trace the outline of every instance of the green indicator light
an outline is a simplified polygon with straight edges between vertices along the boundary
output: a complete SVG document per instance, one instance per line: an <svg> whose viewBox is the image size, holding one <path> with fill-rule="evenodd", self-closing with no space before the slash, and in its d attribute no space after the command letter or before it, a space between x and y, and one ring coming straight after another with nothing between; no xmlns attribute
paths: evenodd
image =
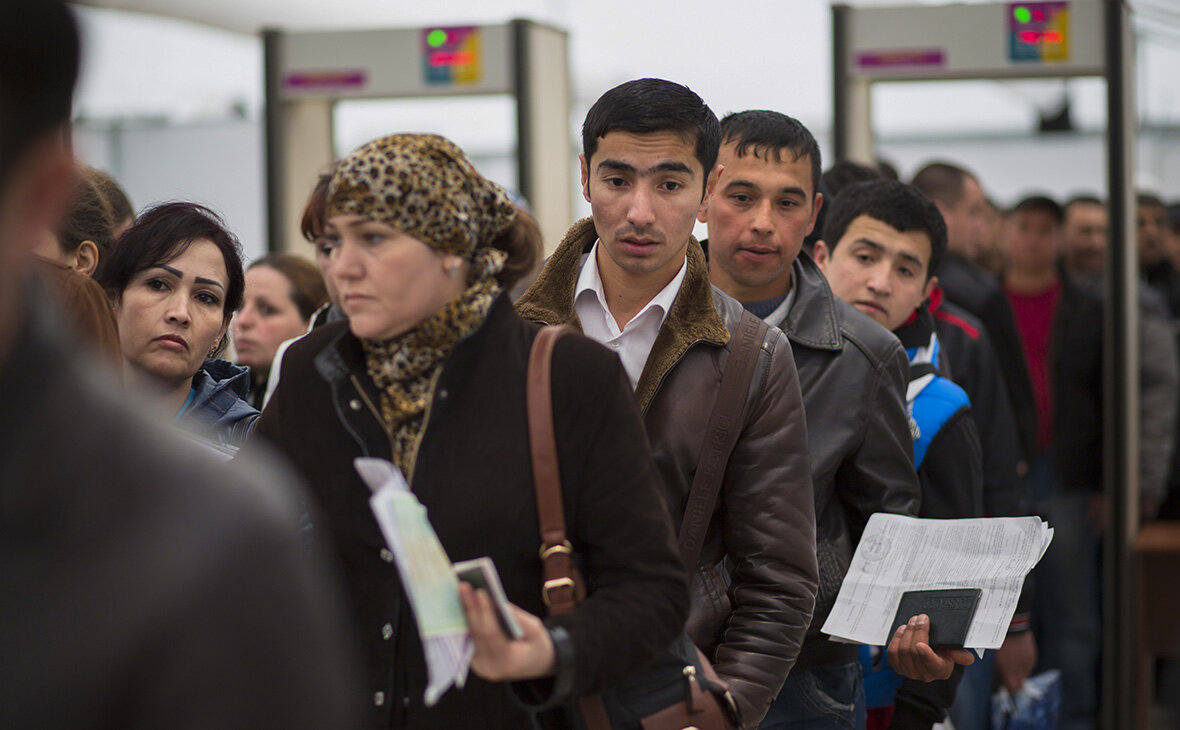
<svg viewBox="0 0 1180 730"><path fill-rule="evenodd" d="M1023 6L1019 6L1014 9L1013 13L1016 20L1020 23L1026 23L1030 22L1032 15L1029 9Z"/></svg>
<svg viewBox="0 0 1180 730"><path fill-rule="evenodd" d="M430 47L437 48L445 44L448 37L447 31L441 29L437 29L430 32L427 36L427 43Z"/></svg>

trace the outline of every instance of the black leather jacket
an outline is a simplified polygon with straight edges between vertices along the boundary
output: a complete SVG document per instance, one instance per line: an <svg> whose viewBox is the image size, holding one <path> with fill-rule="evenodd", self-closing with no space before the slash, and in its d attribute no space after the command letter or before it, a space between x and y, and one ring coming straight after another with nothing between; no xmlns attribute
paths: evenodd
<svg viewBox="0 0 1180 730"><path fill-rule="evenodd" d="M905 403L908 361L899 340L882 326L833 295L823 274L808 255L801 252L791 268L795 301L783 322L771 322L787 334L796 363L805 408L815 502L819 590L812 622L792 674L827 663L856 659L856 646L832 642L820 631L833 605L857 543L870 515L877 512L917 515L921 494L912 459L912 436Z"/></svg>

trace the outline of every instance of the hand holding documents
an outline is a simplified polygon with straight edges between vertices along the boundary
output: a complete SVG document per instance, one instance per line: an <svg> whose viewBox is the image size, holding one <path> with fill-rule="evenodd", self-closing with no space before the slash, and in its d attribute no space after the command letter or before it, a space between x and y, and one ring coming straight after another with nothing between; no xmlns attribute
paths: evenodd
<svg viewBox="0 0 1180 730"><path fill-rule="evenodd" d="M835 605L821 630L839 640L882 646L887 644L897 626L893 622L904 592L941 589L980 589L978 601L961 645L972 649L997 649L1003 643L1027 573L1037 564L1052 540L1053 530L1038 517L934 520L879 513L871 516L844 580Z"/></svg>
<svg viewBox="0 0 1180 730"><path fill-rule="evenodd" d="M399 469L387 460L357 457L354 461L355 468L372 491L370 505L395 560L402 584L413 610L423 644L429 679L424 702L430 707L453 685L460 688L464 686L474 648L470 640L458 592L458 582L446 553L427 518L425 509L411 492Z"/></svg>

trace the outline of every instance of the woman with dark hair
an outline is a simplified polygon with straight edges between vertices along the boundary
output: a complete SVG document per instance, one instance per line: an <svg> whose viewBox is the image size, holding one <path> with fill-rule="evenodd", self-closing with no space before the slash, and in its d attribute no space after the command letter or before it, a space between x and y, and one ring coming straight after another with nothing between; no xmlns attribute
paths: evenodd
<svg viewBox="0 0 1180 730"><path fill-rule="evenodd" d="M324 281L318 268L309 261L291 254L277 253L268 255L256 261L246 270L244 304L233 323L233 339L237 363L251 368L251 388L249 400L255 408L261 409L268 376L280 345L307 332L311 317L328 299Z"/></svg>
<svg viewBox="0 0 1180 730"><path fill-rule="evenodd" d="M211 440L221 453L234 454L258 419L258 411L243 400L249 389L249 370L216 358L226 345L226 333L234 312L242 306L244 284L240 244L216 213L195 203L171 202L149 209L125 232L102 263L95 277L112 301L118 325L120 345L130 377L152 384L180 428Z"/></svg>
<svg viewBox="0 0 1180 730"><path fill-rule="evenodd" d="M600 692L662 654L680 634L688 607L686 581L634 398L616 355L578 334L559 339L552 359L552 411L568 539L582 563L589 595L570 613L545 619L540 532L526 417L526 371L538 328L517 316L506 292L535 262L540 234L532 220L519 215L503 189L479 175L457 146L435 135L394 135L366 144L340 163L328 188L323 244L331 259L330 274L348 319L319 327L291 346L284 359L282 378L257 430L305 476L316 499L316 541L342 571L367 672L365 684L372 728L523 728L536 713L542 727L569 727L563 708L580 696ZM461 585L460 594L474 643L473 674L462 689L451 689L431 707L423 700L428 676L422 639L394 560L370 508L370 489L353 467L360 456L384 458L401 470L451 561L491 557L524 636L512 641L502 632L486 594Z"/></svg>

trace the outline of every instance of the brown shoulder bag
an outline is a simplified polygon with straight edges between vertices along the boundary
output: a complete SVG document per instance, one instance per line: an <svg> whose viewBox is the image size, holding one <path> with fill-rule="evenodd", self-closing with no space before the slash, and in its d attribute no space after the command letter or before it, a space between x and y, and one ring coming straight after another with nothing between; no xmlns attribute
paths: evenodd
<svg viewBox="0 0 1180 730"><path fill-rule="evenodd" d="M558 338L574 331L567 326L548 326L539 332L530 352L527 379L527 411L531 454L542 543L540 553L543 565L543 597L551 615L559 616L571 612L585 596L584 581L573 562L573 550L566 534L552 415L551 356ZM732 348L706 431L710 435L702 449L679 536L680 553L688 569L693 569L699 557L702 540L717 499L728 458L741 432L741 411L767 325L761 320L743 311L737 342ZM641 719L642 730L731 730L737 726L737 708L723 680L718 677L707 657L697 649L697 666L686 664L682 670L688 686L685 699ZM579 699L580 710L588 730L609 730L611 723L601 696L595 695Z"/></svg>

